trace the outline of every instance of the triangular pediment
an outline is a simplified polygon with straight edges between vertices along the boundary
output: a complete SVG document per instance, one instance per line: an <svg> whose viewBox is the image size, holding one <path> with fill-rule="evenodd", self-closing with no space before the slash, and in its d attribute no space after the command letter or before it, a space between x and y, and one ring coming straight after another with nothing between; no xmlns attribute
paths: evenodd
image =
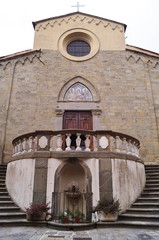
<svg viewBox="0 0 159 240"><path fill-rule="evenodd" d="M125 31L127 26L126 24L115 21L108 19L100 17L93 15L80 12L74 12L67 14L58 16L45 19L34 22L33 23L34 29L37 25L42 24L44 24L49 22L51 21L55 22L57 21L59 23L63 21L71 21L71 20L75 21L79 18L82 22L82 19L86 18L86 17L91 19L92 22L93 20L96 24L100 24L100 22L101 22L105 23L103 22L109 23L113 25L117 25L116 26L120 25L124 27L124 31Z"/></svg>
<svg viewBox="0 0 159 240"><path fill-rule="evenodd" d="M94 44L93 49L97 46L97 48L100 44L100 50L104 51L109 50L125 50L125 34L126 26L125 24L103 18L88 14L80 12L74 12L68 14L50 18L44 19L39 21L33 22L33 25L35 30L34 45L34 49L48 49L58 51L60 47L58 45L61 38L69 32L74 31L78 32L78 38L85 32L92 43L95 38L100 40ZM67 45L67 41L64 41L63 46ZM99 50L97 49L96 53Z"/></svg>

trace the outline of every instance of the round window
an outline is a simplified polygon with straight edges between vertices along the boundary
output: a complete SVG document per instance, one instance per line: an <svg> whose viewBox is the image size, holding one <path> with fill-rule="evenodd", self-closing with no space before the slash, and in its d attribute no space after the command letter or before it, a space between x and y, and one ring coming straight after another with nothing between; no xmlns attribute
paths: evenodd
<svg viewBox="0 0 159 240"><path fill-rule="evenodd" d="M72 55L70 56L75 56L79 57L88 55L89 54L91 49L89 44L86 42L82 40L75 40L71 42L70 42L67 47L67 50L68 54Z"/></svg>
<svg viewBox="0 0 159 240"><path fill-rule="evenodd" d="M98 39L95 34L89 31L90 30L82 29L72 29L68 31L67 31L61 35L59 39L58 46L60 51L63 56L70 60L77 61L82 61L87 60L91 58L98 52L99 48L99 43Z"/></svg>

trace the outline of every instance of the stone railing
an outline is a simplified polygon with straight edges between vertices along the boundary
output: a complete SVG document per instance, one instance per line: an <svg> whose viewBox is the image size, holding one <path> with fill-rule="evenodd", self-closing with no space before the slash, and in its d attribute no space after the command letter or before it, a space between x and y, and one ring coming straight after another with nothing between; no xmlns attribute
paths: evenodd
<svg viewBox="0 0 159 240"><path fill-rule="evenodd" d="M47 151L51 152L56 151L60 152L67 151L77 151L94 152L101 151L114 152L118 152L133 155L139 157L139 152L140 144L138 140L128 135L116 132L110 131L97 131L75 130L63 130L59 131L37 131L30 133L22 135L14 139L12 143L13 145L13 157L23 154L40 151Z"/></svg>

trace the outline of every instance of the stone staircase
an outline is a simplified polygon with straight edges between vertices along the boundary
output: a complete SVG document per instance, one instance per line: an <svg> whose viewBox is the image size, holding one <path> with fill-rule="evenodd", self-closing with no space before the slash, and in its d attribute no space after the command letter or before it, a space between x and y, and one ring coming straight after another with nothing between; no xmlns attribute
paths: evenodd
<svg viewBox="0 0 159 240"><path fill-rule="evenodd" d="M130 226L139 227L159 227L159 165L145 165L146 177L146 184L144 189L141 195L132 205L126 212L119 215L118 221L114 222L98 222L96 227L132 227ZM10 225L18 226L27 225L35 226L41 223L33 222L27 222L25 213L21 211L19 207L16 206L10 197L7 191L5 184L6 169L6 165L0 165L0 226L5 225L3 226ZM48 227L57 228L56 223L52 222L46 223ZM92 226L87 226L88 228L92 228ZM65 228L65 226L61 226L61 228Z"/></svg>
<svg viewBox="0 0 159 240"><path fill-rule="evenodd" d="M119 217L118 224L133 225L158 227L159 225L159 165L147 165L145 166L146 176L146 184L144 189L141 195L132 205L126 212L119 215Z"/></svg>
<svg viewBox="0 0 159 240"><path fill-rule="evenodd" d="M7 224L19 223L23 221L26 221L26 214L23 212L22 212L20 208L16 206L10 197L7 191L5 184L6 171L7 165L0 165L0 225Z"/></svg>

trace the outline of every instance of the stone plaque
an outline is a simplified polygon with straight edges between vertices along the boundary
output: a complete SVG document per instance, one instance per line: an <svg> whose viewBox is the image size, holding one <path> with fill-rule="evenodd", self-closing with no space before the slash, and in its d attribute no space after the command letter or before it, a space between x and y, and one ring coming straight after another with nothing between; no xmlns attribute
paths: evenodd
<svg viewBox="0 0 159 240"><path fill-rule="evenodd" d="M40 148L44 149L47 145L48 141L48 139L44 136L43 136L39 138L39 144Z"/></svg>
<svg viewBox="0 0 159 240"><path fill-rule="evenodd" d="M108 146L108 140L106 136L102 136L99 140L99 144L102 149L106 149Z"/></svg>

